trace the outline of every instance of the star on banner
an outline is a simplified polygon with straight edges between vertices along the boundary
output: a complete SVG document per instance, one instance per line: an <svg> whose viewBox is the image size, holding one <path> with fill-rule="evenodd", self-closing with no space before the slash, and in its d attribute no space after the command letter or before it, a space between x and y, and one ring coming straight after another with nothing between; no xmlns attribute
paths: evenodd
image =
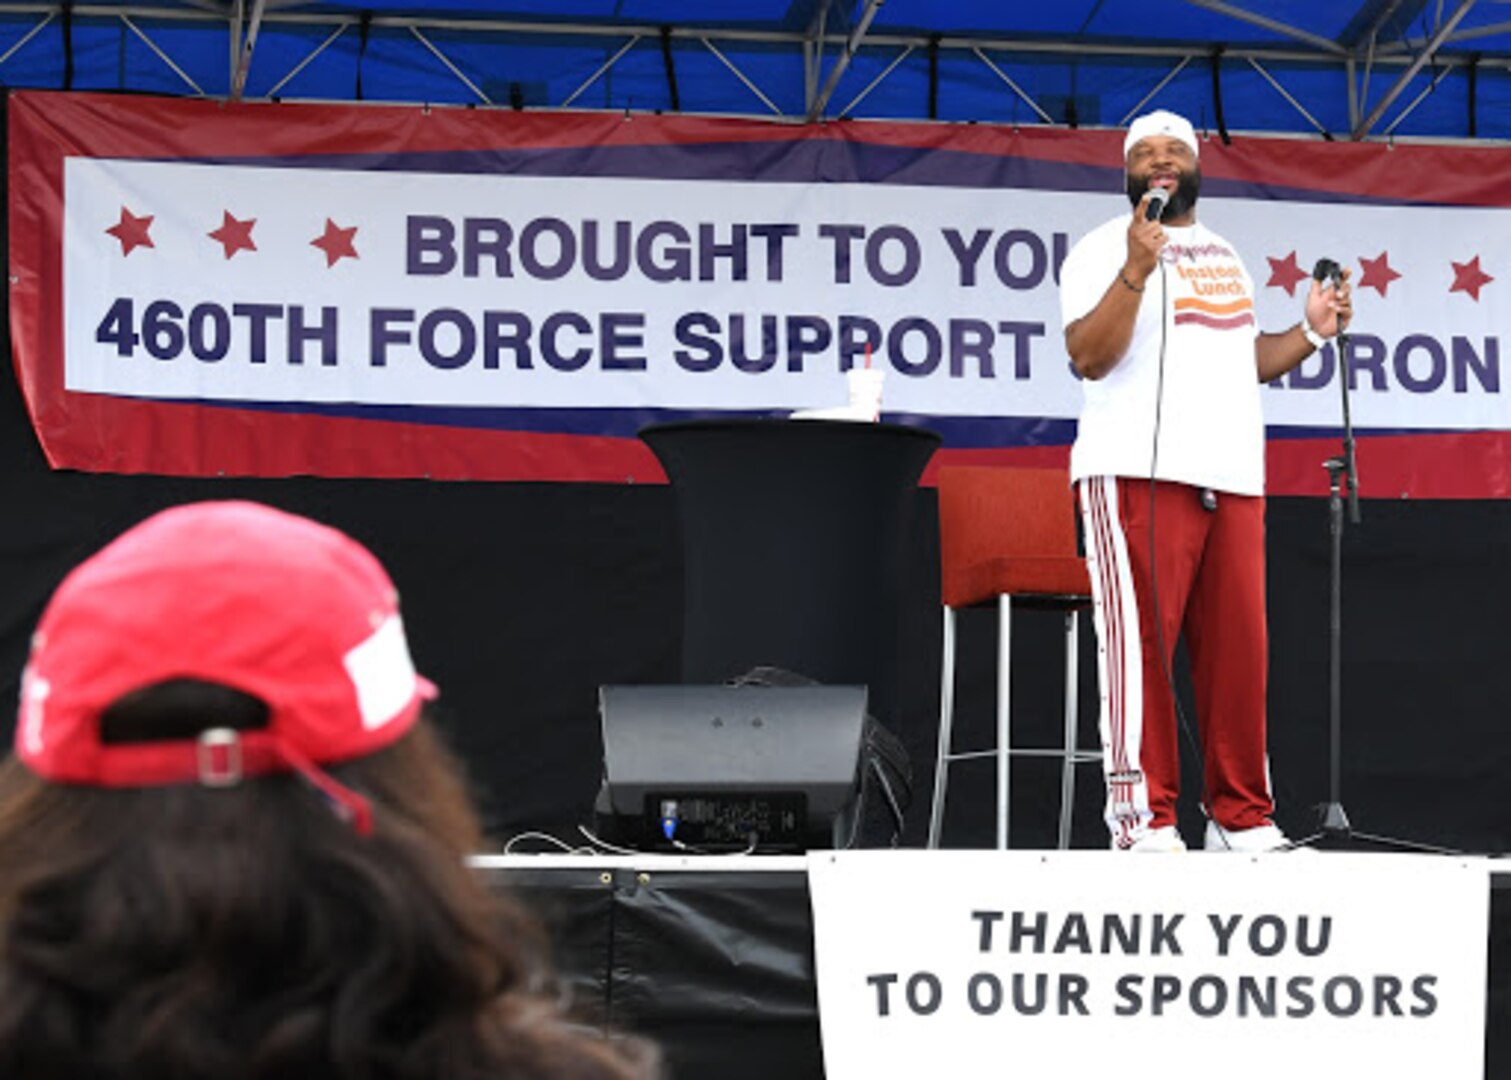
<svg viewBox="0 0 1511 1080"><path fill-rule="evenodd" d="M324 234L311 241L310 245L319 249L325 254L328 268L334 266L341 258L348 257L355 259L360 258L354 246L354 236L358 230L356 226L340 229L331 219L326 218Z"/></svg>
<svg viewBox="0 0 1511 1080"><path fill-rule="evenodd" d="M154 215L138 216L134 215L122 205L120 222L104 231L120 241L123 257L128 256L137 247L152 248L156 246L148 233L154 219Z"/></svg>
<svg viewBox="0 0 1511 1080"><path fill-rule="evenodd" d="M206 235L222 244L227 261L240 250L257 251L256 245L251 237L251 231L257 222L255 218L243 221L235 218L228 211L224 211L222 226Z"/></svg>
<svg viewBox="0 0 1511 1080"><path fill-rule="evenodd" d="M1283 259L1267 257L1270 264L1271 274L1265 286L1284 288L1289 296L1294 296L1296 285L1310 275L1298 266L1296 252L1293 251Z"/></svg>
<svg viewBox="0 0 1511 1080"><path fill-rule="evenodd" d="M1476 255L1472 260L1466 263L1450 262L1454 270L1454 281L1450 288L1450 292L1461 291L1468 293L1476 302L1479 298L1479 292L1482 287L1495 279L1480 269L1480 256Z"/></svg>
<svg viewBox="0 0 1511 1080"><path fill-rule="evenodd" d="M1403 276L1388 265L1388 252L1383 252L1374 259L1360 257L1359 261L1364 271L1357 288L1375 288L1382 298L1386 296L1389 284Z"/></svg>

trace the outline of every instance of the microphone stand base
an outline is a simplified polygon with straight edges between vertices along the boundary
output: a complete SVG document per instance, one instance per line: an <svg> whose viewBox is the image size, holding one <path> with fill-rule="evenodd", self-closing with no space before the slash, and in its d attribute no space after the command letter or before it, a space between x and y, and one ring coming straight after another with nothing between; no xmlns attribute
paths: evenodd
<svg viewBox="0 0 1511 1080"><path fill-rule="evenodd" d="M1345 809L1339 801L1318 805L1319 817L1317 830L1311 835L1293 842L1290 848L1313 847L1323 850L1349 850L1364 844L1395 851L1447 855L1464 855L1461 850L1357 831L1353 829Z"/></svg>

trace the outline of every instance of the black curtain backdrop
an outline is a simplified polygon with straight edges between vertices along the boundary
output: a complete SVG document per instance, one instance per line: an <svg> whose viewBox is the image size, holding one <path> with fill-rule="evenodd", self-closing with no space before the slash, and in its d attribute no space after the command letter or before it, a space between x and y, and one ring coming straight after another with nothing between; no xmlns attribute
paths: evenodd
<svg viewBox="0 0 1511 1080"><path fill-rule="evenodd" d="M399 585L418 665L442 686L441 722L471 770L491 829L501 839L531 827L563 834L588 819L602 766L595 697L600 684L676 682L681 648L682 579L675 502L664 486L501 484L410 481L187 479L54 472L45 465L12 377L0 387L0 508L0 722L8 739L26 645L46 598L68 568L125 528L164 506L205 498L252 498L320 519L348 531L376 551ZM1344 549L1344 802L1357 829L1478 851L1511 851L1511 738L1503 718L1511 682L1501 618L1511 597L1511 503L1368 499ZM1271 653L1271 759L1282 827L1305 835L1327 790L1327 520L1325 500L1291 497L1270 502L1268 528ZM896 715L882 717L908 744L918 781L904 842L922 843L937 724L939 626L935 502L929 490L917 502L900 589L901 657ZM1020 740L1053 744L1058 726L1061 634L1056 616L1027 612L1015 623L1015 729ZM990 734L995 670L994 616L984 609L962 617L957 746ZM993 767L985 762L955 766L945 831L947 846L988 846L992 837ZM1050 762L1020 761L1014 766L1013 844L1052 846L1059 776ZM1083 766L1077 796L1075 846L1101 846L1100 774ZM1094 739L1094 653L1089 626L1082 641L1083 721L1087 740ZM1189 767L1184 826L1199 842L1198 771Z"/></svg>
<svg viewBox="0 0 1511 1080"><path fill-rule="evenodd" d="M343 528L374 551L396 581L417 666L441 687L438 718L472 772L490 824L500 830L585 821L601 768L595 696L599 684L675 681L679 667L681 591L673 504L669 488L406 481L187 479L54 472L48 468L29 426L14 379L7 375L0 393L0 493L0 698L8 747L27 642L50 592L69 568L124 529L168 505L203 499L254 499Z"/></svg>

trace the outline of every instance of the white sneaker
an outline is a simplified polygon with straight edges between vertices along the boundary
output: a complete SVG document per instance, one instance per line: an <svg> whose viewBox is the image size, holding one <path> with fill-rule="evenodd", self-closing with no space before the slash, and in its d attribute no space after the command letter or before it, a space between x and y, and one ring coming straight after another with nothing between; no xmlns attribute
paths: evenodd
<svg viewBox="0 0 1511 1080"><path fill-rule="evenodd" d="M1209 818L1206 824L1204 847L1206 851L1245 853L1257 853L1270 852L1289 848L1290 841L1280 829L1272 823L1241 830L1225 829Z"/></svg>
<svg viewBox="0 0 1511 1080"><path fill-rule="evenodd" d="M1175 826L1163 826L1142 830L1135 834L1130 844L1120 847L1115 840L1111 846L1114 851L1149 852L1154 853L1175 853L1184 852L1188 849Z"/></svg>

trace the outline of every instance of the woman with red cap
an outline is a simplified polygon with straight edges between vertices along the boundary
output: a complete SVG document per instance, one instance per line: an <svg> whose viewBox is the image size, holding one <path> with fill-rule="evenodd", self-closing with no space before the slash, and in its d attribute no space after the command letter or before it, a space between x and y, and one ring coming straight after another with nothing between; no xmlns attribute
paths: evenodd
<svg viewBox="0 0 1511 1080"><path fill-rule="evenodd" d="M643 1044L572 1026L546 991L543 942L521 911L491 893L463 862L482 839L458 770L420 716L435 687L414 672L392 583L373 555L338 531L257 504L224 502L169 509L127 532L65 578L42 617L25 671L14 755L0 769L0 1071L7 1078L106 1077L559 1078L637 1080L656 1074L654 1054Z"/></svg>

